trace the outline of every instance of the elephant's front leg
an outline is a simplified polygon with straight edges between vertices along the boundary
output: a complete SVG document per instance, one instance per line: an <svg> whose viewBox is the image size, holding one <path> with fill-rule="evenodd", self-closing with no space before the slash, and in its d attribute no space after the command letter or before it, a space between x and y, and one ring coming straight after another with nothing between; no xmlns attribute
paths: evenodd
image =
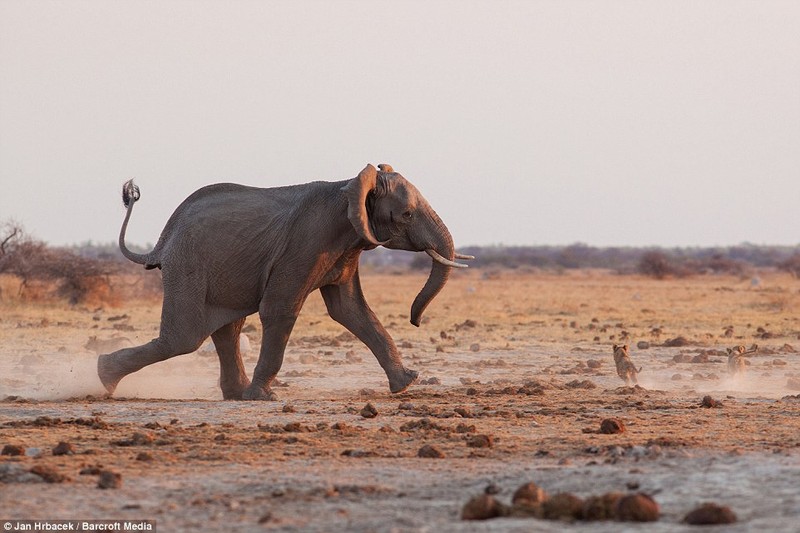
<svg viewBox="0 0 800 533"><path fill-rule="evenodd" d="M253 374L253 378L250 384L243 392L242 399L247 400L268 400L273 401L277 399L276 394L271 390L270 385L282 366L286 345L298 316L267 316L263 313L261 318L263 330L262 343L259 358Z"/></svg>
<svg viewBox="0 0 800 533"><path fill-rule="evenodd" d="M320 289L330 316L359 338L373 352L388 377L391 393L397 393L405 391L418 378L418 372L404 368L398 349L393 340L366 302L361 287L357 271L351 280L342 284L325 286Z"/></svg>

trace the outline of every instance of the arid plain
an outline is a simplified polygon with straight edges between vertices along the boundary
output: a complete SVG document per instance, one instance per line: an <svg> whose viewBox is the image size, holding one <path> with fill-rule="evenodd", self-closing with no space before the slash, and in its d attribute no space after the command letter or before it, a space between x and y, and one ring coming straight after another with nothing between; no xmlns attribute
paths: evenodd
<svg viewBox="0 0 800 533"><path fill-rule="evenodd" d="M16 299L7 279L0 307L0 446L22 455L0 455L0 518L79 519L153 519L160 531L222 531L298 530L309 531L636 531L692 530L680 520L704 501L731 507L739 519L724 531L797 531L800 511L800 281L786 274L760 272L757 277L707 276L660 280L596 271L568 271L563 274L502 270L456 272L429 309L420 329L408 323L409 307L426 275L362 273L367 300L398 343L407 367L420 371L420 380L405 393L390 395L385 376L368 349L327 316L318 293L309 298L290 340L274 403L223 401L217 385L218 362L208 347L143 370L123 380L112 399L105 398L95 370L97 356L88 340L142 344L157 335L161 301L144 298L77 306ZM612 491L649 493L661 507L659 521L642 525L607 521L566 523L518 516L471 522L461 520L462 507L471 497L488 491L507 505L517 487L532 480L549 493L569 492L583 498ZM630 344L633 363L641 369L638 387L628 387L616 374L611 350L614 343ZM725 348L758 345L742 376L729 376ZM257 358L261 330L256 317L250 317L245 331L251 345L244 358L250 373ZM601 434L601 421L611 418L624 423L625 432ZM718 403L703 407L706 395Z"/></svg>

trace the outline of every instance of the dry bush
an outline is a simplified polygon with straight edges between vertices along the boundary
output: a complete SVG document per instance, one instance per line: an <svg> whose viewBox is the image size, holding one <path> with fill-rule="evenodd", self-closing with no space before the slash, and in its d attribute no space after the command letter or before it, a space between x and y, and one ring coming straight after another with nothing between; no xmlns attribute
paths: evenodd
<svg viewBox="0 0 800 533"><path fill-rule="evenodd" d="M658 279L663 279L670 275L674 274L674 268L666 254L658 251L650 251L642 255L637 268L638 272L644 275Z"/></svg>
<svg viewBox="0 0 800 533"><path fill-rule="evenodd" d="M796 278L800 277L800 253L796 253L778 265L779 269L790 273Z"/></svg>
<svg viewBox="0 0 800 533"><path fill-rule="evenodd" d="M67 250L48 247L45 243L32 239L19 224L11 221L0 226L0 273L12 276L19 280L17 295L23 299L43 299L54 296L66 299L70 304L89 303L114 303L109 278L118 268L116 264L110 261L85 258Z"/></svg>

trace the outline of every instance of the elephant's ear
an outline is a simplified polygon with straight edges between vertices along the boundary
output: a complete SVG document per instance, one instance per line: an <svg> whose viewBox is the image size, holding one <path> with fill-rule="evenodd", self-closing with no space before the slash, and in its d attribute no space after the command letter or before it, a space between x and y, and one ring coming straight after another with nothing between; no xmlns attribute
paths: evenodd
<svg viewBox="0 0 800 533"><path fill-rule="evenodd" d="M376 246L384 244L375 237L369 226L369 220L366 207L366 200L369 193L376 188L377 176L377 169L369 163L359 174L356 178L352 179L347 185L342 188L346 195L348 202L348 217L356 232L361 238Z"/></svg>

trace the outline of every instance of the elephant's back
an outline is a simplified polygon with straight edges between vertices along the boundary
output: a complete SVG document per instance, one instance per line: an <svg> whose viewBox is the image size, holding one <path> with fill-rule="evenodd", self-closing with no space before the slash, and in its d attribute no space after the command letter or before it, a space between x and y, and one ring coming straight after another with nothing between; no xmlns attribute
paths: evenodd
<svg viewBox="0 0 800 533"><path fill-rule="evenodd" d="M230 183L221 183L204 187L195 192L182 202L167 222L155 251L159 254L162 263L189 260L213 262L217 259L229 258L236 256L263 253L259 241L267 240L266 235L273 232L285 216L285 211L291 204L292 191L285 187L266 189Z"/></svg>

